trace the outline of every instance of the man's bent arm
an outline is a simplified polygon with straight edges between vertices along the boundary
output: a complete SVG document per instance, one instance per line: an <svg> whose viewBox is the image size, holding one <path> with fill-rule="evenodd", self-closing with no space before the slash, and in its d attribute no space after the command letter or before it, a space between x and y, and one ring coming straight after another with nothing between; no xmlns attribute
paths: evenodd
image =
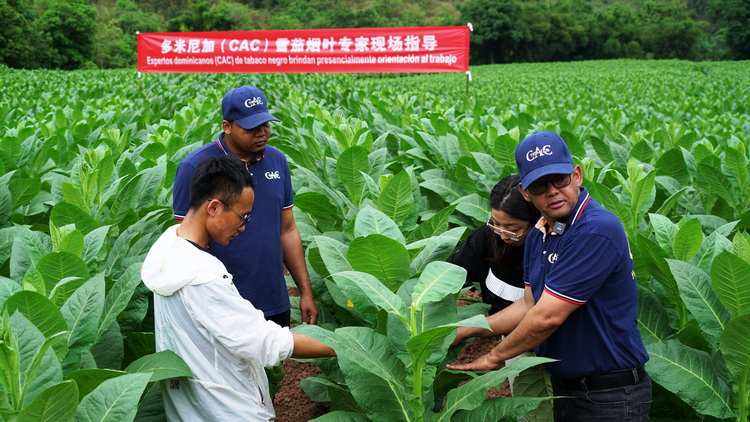
<svg viewBox="0 0 750 422"><path fill-rule="evenodd" d="M459 370L493 370L502 367L506 359L512 358L537 346L545 340L564 322L567 317L581 305L568 302L550 295L545 292L540 299L526 314L515 329L493 349L489 353L470 363L458 365L447 365L448 369Z"/></svg>
<svg viewBox="0 0 750 422"><path fill-rule="evenodd" d="M300 292L300 310L302 319L301 323L317 324L318 311L314 301L311 285L304 257L304 251L300 235L294 219L293 211L291 208L282 211L282 217L281 240L284 264L291 275Z"/></svg>
<svg viewBox="0 0 750 422"><path fill-rule="evenodd" d="M508 334L515 329L531 307L533 306L533 296L529 287L525 286L524 297L518 300L507 307L494 314L487 317L487 321L490 326L491 330L475 327L471 327L467 326L458 328L456 338L452 344L455 345L469 338L476 337L491 337Z"/></svg>

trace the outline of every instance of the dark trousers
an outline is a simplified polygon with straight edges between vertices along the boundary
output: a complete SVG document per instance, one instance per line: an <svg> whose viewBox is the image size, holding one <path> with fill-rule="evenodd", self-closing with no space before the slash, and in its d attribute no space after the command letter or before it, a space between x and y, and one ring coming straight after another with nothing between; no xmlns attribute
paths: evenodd
<svg viewBox="0 0 750 422"><path fill-rule="evenodd" d="M266 320L274 322L283 327L289 327L291 322L291 310L285 312L265 317Z"/></svg>
<svg viewBox="0 0 750 422"><path fill-rule="evenodd" d="M554 421L559 422L573 422L580 421L593 422L600 421L604 422L621 421L647 421L652 401L651 380L647 373L634 370L612 372L573 380L568 379L562 380L553 378L553 392L555 396L573 396L569 398L555 399L553 404L554 412ZM611 378L613 374L616 386L605 386ZM632 377L632 381L622 381L624 372Z"/></svg>

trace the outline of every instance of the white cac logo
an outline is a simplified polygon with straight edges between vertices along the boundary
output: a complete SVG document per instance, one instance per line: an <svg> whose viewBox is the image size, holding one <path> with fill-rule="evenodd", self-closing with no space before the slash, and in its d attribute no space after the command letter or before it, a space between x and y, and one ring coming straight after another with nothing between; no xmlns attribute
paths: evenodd
<svg viewBox="0 0 750 422"><path fill-rule="evenodd" d="M548 255L548 260L550 264L554 264L557 261L558 255L555 253Z"/></svg>
<svg viewBox="0 0 750 422"><path fill-rule="evenodd" d="M276 179L280 179L279 171L268 171L270 172L265 172L265 175L266 179L271 180Z"/></svg>

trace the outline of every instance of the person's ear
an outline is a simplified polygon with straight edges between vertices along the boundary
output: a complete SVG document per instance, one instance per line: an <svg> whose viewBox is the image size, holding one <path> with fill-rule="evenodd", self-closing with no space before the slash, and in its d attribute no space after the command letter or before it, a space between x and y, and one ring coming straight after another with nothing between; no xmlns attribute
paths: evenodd
<svg viewBox="0 0 750 422"><path fill-rule="evenodd" d="M531 199L529 195L526 191L522 189L522 184L520 183L518 183L517 187L519 191L523 197L527 202L531 202Z"/></svg>
<svg viewBox="0 0 750 422"><path fill-rule="evenodd" d="M223 120L222 123L222 128L224 133L228 135L231 134L231 129L232 124L228 121L227 120Z"/></svg>
<svg viewBox="0 0 750 422"><path fill-rule="evenodd" d="M208 216L212 216L212 217L217 215L219 211L219 209L218 209L220 201L216 200L210 200L212 201L207 201L206 205L206 213Z"/></svg>
<svg viewBox="0 0 750 422"><path fill-rule="evenodd" d="M574 168L573 177L577 187L583 186L582 185L582 169L580 165L576 165Z"/></svg>

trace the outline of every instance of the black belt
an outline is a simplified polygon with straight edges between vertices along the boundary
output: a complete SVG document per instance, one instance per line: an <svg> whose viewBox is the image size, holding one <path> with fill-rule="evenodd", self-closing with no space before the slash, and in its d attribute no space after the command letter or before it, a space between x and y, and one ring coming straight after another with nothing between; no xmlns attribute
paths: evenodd
<svg viewBox="0 0 750 422"><path fill-rule="evenodd" d="M587 376L575 378L553 378L553 383L558 387L569 390L578 390L582 389L591 390L598 390L622 387L636 384L646 378L647 374L643 366L631 369L611 371L607 372L592 374Z"/></svg>

